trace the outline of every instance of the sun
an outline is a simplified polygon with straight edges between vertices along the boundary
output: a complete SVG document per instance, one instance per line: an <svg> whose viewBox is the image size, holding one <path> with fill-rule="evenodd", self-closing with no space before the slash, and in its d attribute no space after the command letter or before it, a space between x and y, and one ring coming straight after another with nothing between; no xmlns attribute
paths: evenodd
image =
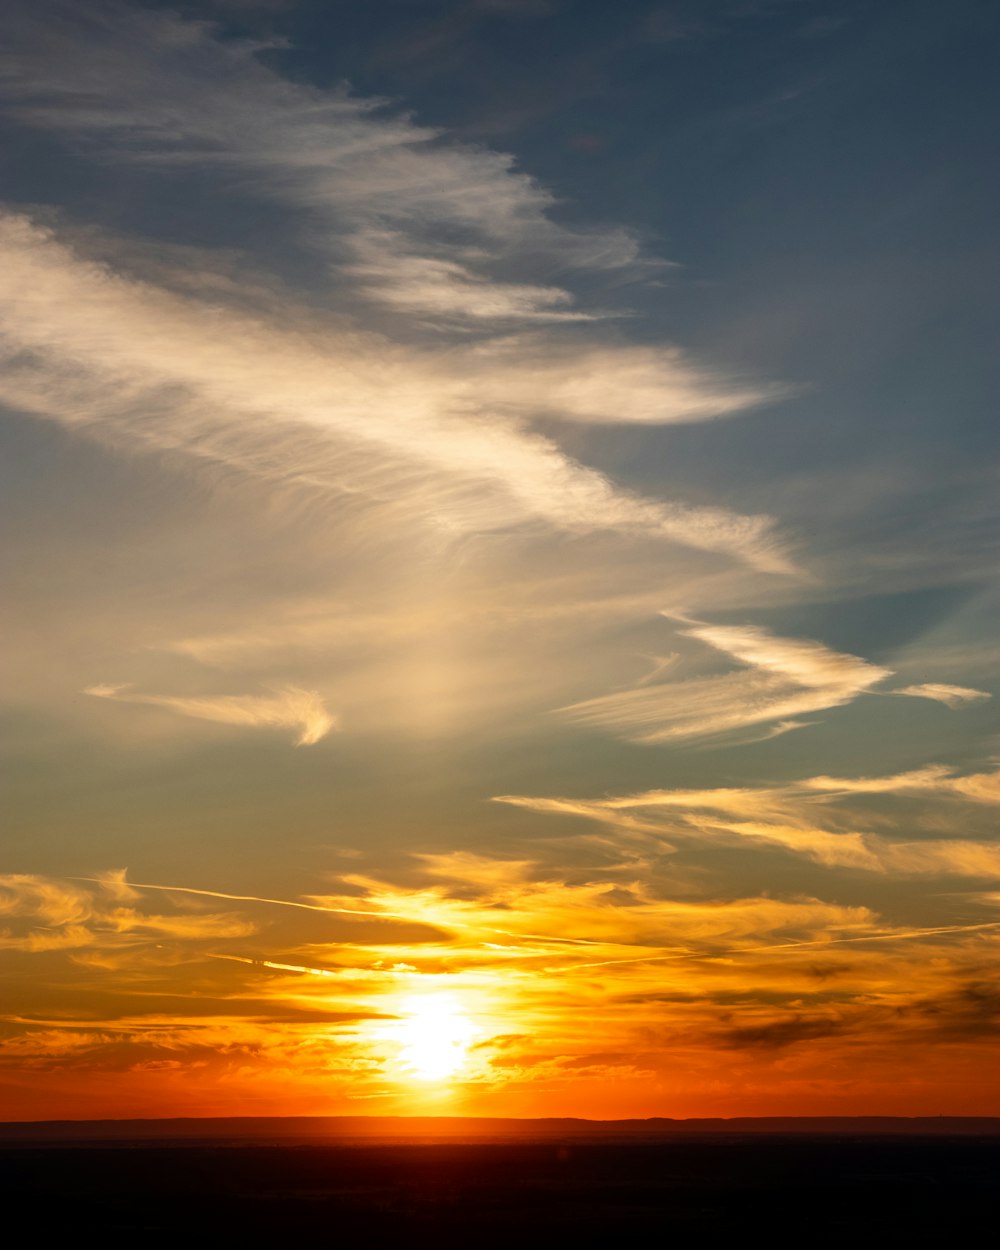
<svg viewBox="0 0 1000 1250"><path fill-rule="evenodd" d="M447 994L410 998L401 1005L401 1021L393 1031L401 1047L398 1058L400 1066L409 1078L429 1082L447 1080L467 1064L468 1052L477 1030L453 997Z"/></svg>

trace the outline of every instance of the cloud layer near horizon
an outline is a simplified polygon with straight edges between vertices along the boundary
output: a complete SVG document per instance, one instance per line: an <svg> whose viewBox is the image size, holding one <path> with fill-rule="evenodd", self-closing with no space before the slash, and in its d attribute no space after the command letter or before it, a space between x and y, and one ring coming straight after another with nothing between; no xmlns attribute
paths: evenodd
<svg viewBox="0 0 1000 1250"><path fill-rule="evenodd" d="M658 1081L678 1097L681 1079L699 1099L711 1083L731 1098L762 1055L777 1055L807 1082L826 1066L848 1062L877 1088L889 1078L884 1044L890 1039L895 1061L931 1043L978 1065L996 1032L997 996L983 965L996 945L1000 923L985 898L974 921L956 925L890 925L870 908L797 898L677 896L654 859L610 862L597 871L459 852L415 855L404 881L352 872L330 880L327 892L304 901L130 883L121 871L84 884L30 875L0 878L0 910L16 930L4 937L4 949L46 963L50 987L18 978L20 1011L0 1019L0 1073L27 1065L61 1088L68 1070L113 1085L124 1078L144 1105L163 1115L163 1096L189 1106L181 1074L193 1063L204 1081L221 1081L253 1104L280 1091L286 1108L321 1095L324 1108L349 1109L352 1099L382 1098L390 1108L423 1105L408 1073L407 1023L423 1006L449 1003L472 1041L457 1081L465 1106L487 1111L498 1098L530 1094L540 1086L571 1095L579 1080L612 1081L621 1093ZM74 962L95 982L87 1020L59 1020L50 1007ZM144 1074L159 1080L160 1100ZM150 893L162 907L150 913Z"/></svg>

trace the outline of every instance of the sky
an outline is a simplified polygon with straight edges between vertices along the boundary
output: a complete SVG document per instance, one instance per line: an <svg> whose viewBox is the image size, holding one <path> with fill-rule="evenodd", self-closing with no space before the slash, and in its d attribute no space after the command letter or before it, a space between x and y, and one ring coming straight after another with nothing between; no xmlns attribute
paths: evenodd
<svg viewBox="0 0 1000 1250"><path fill-rule="evenodd" d="M980 0L620 0L218 0L201 3L9 0L0 17L0 473L5 530L5 830L0 868L0 1118L374 1114L543 1116L1000 1115L1000 906L996 393L996 6Z"/></svg>

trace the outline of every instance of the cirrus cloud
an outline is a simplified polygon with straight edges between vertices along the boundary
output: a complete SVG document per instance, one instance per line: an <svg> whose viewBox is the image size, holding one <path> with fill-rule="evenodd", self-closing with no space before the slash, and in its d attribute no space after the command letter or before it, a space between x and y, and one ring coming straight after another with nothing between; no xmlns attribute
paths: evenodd
<svg viewBox="0 0 1000 1250"><path fill-rule="evenodd" d="M283 688L270 695L229 695L189 697L134 693L124 686L97 684L82 691L91 696L118 702L160 707L187 717L240 727L289 728L297 731L296 746L314 745L336 727L336 719L327 709L318 692L294 687Z"/></svg>

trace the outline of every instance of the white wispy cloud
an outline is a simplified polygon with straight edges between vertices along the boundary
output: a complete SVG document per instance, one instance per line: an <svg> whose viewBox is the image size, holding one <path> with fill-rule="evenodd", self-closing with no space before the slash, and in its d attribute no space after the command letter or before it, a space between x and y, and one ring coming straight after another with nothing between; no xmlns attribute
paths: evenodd
<svg viewBox="0 0 1000 1250"><path fill-rule="evenodd" d="M446 269L441 277L463 287L474 270L516 254L524 265L541 255L564 268L632 269L640 264L636 242L624 229L571 230L548 217L554 198L505 153L450 141L380 99L355 97L346 89L322 90L282 79L257 58L265 44L215 38L210 25L107 0L79 7L70 0L42 0L38 5L5 13L6 57L1 87L21 119L37 126L96 136L122 160L161 165L212 166L224 181L251 184L253 194L295 209L321 229L312 236L332 263L367 263L373 248L400 253L399 267L378 264L365 274L369 289L386 299L414 307L431 271L412 262L450 260L463 272ZM521 297L524 312L572 300L564 293Z"/></svg>
<svg viewBox="0 0 1000 1250"><path fill-rule="evenodd" d="M448 319L540 321L593 321L599 314L573 310L571 293L560 287L490 280L473 269L469 263L477 253L459 260L454 248L442 250L440 255L416 255L407 250L406 240L396 232L374 229L356 234L350 244L356 259L344 267L344 271L360 280L360 292L397 310Z"/></svg>
<svg viewBox="0 0 1000 1250"><path fill-rule="evenodd" d="M207 25L111 3L82 7L55 2L9 14L2 93L20 120L42 128L86 136L97 159L206 170L227 193L272 200L294 215L290 234L319 249L334 275L328 291L335 313L289 302L279 320L237 312L238 291L216 284L210 301L183 296L88 260L54 234L17 215L5 215L0 232L0 346L7 366L1 397L9 404L101 436L207 460L268 479L372 503L440 530L504 529L536 520L569 531L611 530L664 538L786 573L791 566L770 518L639 498L526 427L535 415L587 422L658 424L707 419L774 398L781 388L740 383L686 359L677 349L550 337L536 328L542 320L590 320L598 313L577 309L568 288L526 280L544 254L546 272L584 267L629 271L638 264L635 246L619 232L576 232L550 220L551 197L502 154L452 143L375 101L287 82L263 65L254 46L216 39ZM438 315L446 322L443 335L417 347L411 331ZM405 314L405 325L365 316L366 300Z"/></svg>
<svg viewBox="0 0 1000 1250"><path fill-rule="evenodd" d="M991 697L990 693L972 688L940 683L923 683L895 690L888 693L934 700L954 709L969 703L986 700Z"/></svg>
<svg viewBox="0 0 1000 1250"><path fill-rule="evenodd" d="M956 775L955 769L939 765L930 765L924 768L908 772L880 777L860 778L844 778L825 776L815 777L799 783L804 788L843 794L928 792L944 795L952 794L981 803L1000 803L1000 771Z"/></svg>
<svg viewBox="0 0 1000 1250"><path fill-rule="evenodd" d="M661 851L675 849L678 843L707 842L750 845L793 853L823 866L906 876L935 876L1000 877L1000 849L993 840L968 838L895 839L851 825L864 822L865 814L852 807L845 814L837 804L890 793L934 794L979 803L1000 803L1000 773L958 776L943 766L933 766L883 778L853 778L809 777L782 786L686 790L657 790L593 799L515 795L496 796L495 801L546 814L573 816L608 826L626 837L653 841Z"/></svg>
<svg viewBox="0 0 1000 1250"><path fill-rule="evenodd" d="M132 905L138 897L124 885L124 873L114 873L90 886L38 874L0 874L0 916L16 927L0 930L0 949L40 953L50 951L131 949L159 941L198 942L248 936L255 931L255 924L231 913L153 913Z"/></svg>
<svg viewBox="0 0 1000 1250"><path fill-rule="evenodd" d="M187 717L242 727L288 728L297 731L296 745L314 745L336 727L336 719L327 709L318 692L288 686L270 695L256 695L189 697L134 693L128 687L99 684L86 688L83 693L119 702L161 707Z"/></svg>
<svg viewBox="0 0 1000 1250"><path fill-rule="evenodd" d="M772 733L802 727L794 718L804 714L847 704L891 675L891 671L852 655L837 652L818 642L780 637L753 626L714 626L697 623L679 632L743 663L744 670L713 677L667 682L601 696L560 709L561 714L577 723L603 728L638 742L655 743L717 735L768 722L778 722Z"/></svg>
<svg viewBox="0 0 1000 1250"><path fill-rule="evenodd" d="M6 367L0 395L7 403L85 431L226 465L273 481L362 498L433 525L475 530L504 528L538 519L567 531L617 530L727 553L773 571L788 572L789 565L769 518L647 500L618 488L599 472L575 462L551 441L499 413L529 403L558 406L579 371L587 372L586 358L523 366L539 385L534 400L515 377L520 366L513 356L497 368L492 351L466 368L450 354L420 352L342 325L297 334L120 276L83 258L20 215L0 216L0 348ZM647 403L649 363L641 350L635 366L643 380L638 392ZM627 360L618 379L628 390Z"/></svg>

